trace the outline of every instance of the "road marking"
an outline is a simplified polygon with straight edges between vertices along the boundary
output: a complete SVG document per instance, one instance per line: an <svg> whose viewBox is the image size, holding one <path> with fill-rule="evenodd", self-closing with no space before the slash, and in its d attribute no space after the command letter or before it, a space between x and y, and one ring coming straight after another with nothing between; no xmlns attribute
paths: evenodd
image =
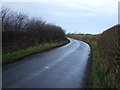
<svg viewBox="0 0 120 90"><path fill-rule="evenodd" d="M49 69L51 67L45 67L43 68Z"/></svg>

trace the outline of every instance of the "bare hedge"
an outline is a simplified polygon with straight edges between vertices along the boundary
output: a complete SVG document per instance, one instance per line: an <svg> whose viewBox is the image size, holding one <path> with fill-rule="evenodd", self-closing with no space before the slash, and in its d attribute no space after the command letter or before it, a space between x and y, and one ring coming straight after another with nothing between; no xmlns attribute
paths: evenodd
<svg viewBox="0 0 120 90"><path fill-rule="evenodd" d="M98 42L99 51L101 56L103 59L103 61L105 65L105 74L106 74L108 78L106 79L109 83L109 84L111 87L120 88L120 34L119 36L120 32L120 25L117 25L105 31L101 34L100 35L97 42Z"/></svg>
<svg viewBox="0 0 120 90"><path fill-rule="evenodd" d="M61 27L55 25L49 24L44 21L40 18L30 18L26 15L22 13L18 13L11 10L7 8L3 8L2 11L2 35L3 39L2 37L3 54L16 51L22 49L32 46L38 45L44 43L56 42L57 41L64 40L66 39L64 31Z"/></svg>

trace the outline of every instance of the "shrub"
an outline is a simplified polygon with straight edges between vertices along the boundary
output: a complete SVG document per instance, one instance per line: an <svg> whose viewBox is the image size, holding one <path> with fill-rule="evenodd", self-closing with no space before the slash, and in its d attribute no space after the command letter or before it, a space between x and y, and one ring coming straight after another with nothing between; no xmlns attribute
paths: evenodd
<svg viewBox="0 0 120 90"><path fill-rule="evenodd" d="M18 13L11 10L7 8L3 8L2 11L2 35L3 39L2 42L3 54L5 54L16 51L27 48L29 47L38 45L44 43L54 42L62 40L64 40L66 39L64 31L61 27L50 24L48 24L40 18L30 18L26 15L22 13Z"/></svg>

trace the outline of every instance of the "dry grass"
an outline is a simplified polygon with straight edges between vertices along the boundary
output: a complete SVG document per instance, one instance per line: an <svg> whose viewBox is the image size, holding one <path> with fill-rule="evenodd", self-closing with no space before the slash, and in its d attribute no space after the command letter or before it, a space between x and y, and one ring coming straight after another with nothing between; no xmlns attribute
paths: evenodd
<svg viewBox="0 0 120 90"><path fill-rule="evenodd" d="M117 25L109 29L98 35L84 34L86 35L70 34L66 35L69 37L71 37L75 39L82 40L89 43L92 47L93 57L91 70L92 70L91 74L91 78L92 86L89 87L96 88L120 88L120 41L119 43L120 39L120 34L119 36L120 30L120 25Z"/></svg>
<svg viewBox="0 0 120 90"><path fill-rule="evenodd" d="M109 85L109 86L113 87L120 88L120 76L119 78L120 74L120 42L119 44L120 39L119 34L120 30L120 26L118 25L116 26L115 26L103 32L99 37L97 41L100 54L100 55L103 59L104 64L105 68L105 74L107 75L106 79Z"/></svg>

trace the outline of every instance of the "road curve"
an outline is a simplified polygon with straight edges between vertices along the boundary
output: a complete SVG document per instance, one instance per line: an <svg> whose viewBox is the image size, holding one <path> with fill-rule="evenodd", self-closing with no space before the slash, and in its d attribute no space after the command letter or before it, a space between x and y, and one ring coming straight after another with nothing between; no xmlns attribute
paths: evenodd
<svg viewBox="0 0 120 90"><path fill-rule="evenodd" d="M2 68L3 69L2 73L3 77L2 85L3 83L3 88L82 88L83 78L85 73L84 73L86 68L90 51L90 49L89 45L84 42L69 38L68 38L70 41L70 43L66 45L42 53L38 53L30 56L24 57L23 60L10 64L7 65Z"/></svg>

